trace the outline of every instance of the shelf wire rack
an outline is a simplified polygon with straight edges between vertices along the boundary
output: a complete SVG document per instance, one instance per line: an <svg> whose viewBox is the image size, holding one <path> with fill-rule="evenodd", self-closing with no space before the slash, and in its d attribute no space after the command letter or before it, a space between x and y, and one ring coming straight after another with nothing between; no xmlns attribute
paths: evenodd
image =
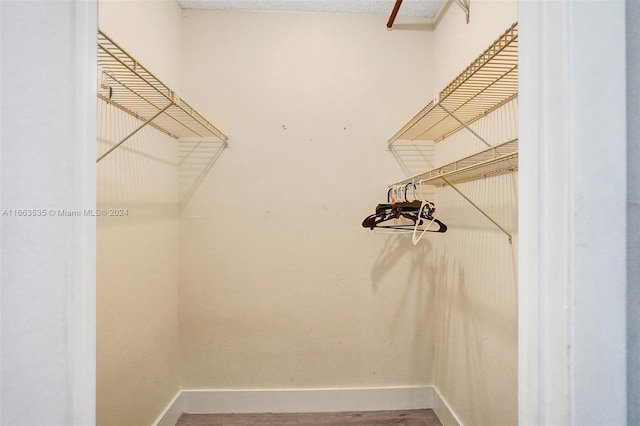
<svg viewBox="0 0 640 426"><path fill-rule="evenodd" d="M142 125L97 159L98 162L145 126L149 125L177 139L182 138L214 138L226 144L228 138L218 129L143 66L103 32L98 31L98 62L99 78L98 97L108 103L136 117L142 121Z"/></svg>
<svg viewBox="0 0 640 426"><path fill-rule="evenodd" d="M399 140L424 140L439 141L517 97L518 91L518 32L517 23L515 23L507 30L417 114L389 139L390 145Z"/></svg>
<svg viewBox="0 0 640 426"><path fill-rule="evenodd" d="M518 164L518 139L514 139L446 164L418 174L395 183L394 185L400 185L419 182L424 185L444 186L509 172L517 170Z"/></svg>
<svg viewBox="0 0 640 426"><path fill-rule="evenodd" d="M391 185L405 185L409 183L424 185L449 186L459 194L503 232L511 244L512 238L510 233L454 185L459 183L516 170L518 169L518 138L494 145L490 144L472 129L469 125L516 98L518 94L518 31L517 22L511 26L488 48L389 140L390 150L394 142L400 140L437 142L446 138L464 127L489 148L484 150L402 180Z"/></svg>

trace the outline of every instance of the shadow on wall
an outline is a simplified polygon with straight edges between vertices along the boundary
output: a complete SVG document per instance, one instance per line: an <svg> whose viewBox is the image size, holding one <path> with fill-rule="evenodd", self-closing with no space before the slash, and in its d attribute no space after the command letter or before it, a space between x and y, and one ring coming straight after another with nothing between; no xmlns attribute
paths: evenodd
<svg viewBox="0 0 640 426"><path fill-rule="evenodd" d="M433 31L433 24L429 23L394 23L392 30L411 31Z"/></svg>
<svg viewBox="0 0 640 426"><path fill-rule="evenodd" d="M146 126L135 133L98 163L99 178L98 182L99 192L100 208L136 208L137 214L150 213L152 209L161 208L162 212L173 211L179 206L181 210L193 195L227 145L218 139L201 138L195 139L183 138L178 141L161 131L151 126ZM97 149L99 157L135 131L142 123L139 119L99 99L98 110L98 142Z"/></svg>
<svg viewBox="0 0 640 426"><path fill-rule="evenodd" d="M488 390L487 379L483 370L486 366L488 360L484 360L482 346L485 339L481 317L480 306L470 298L464 267L458 258L448 259L446 249L442 256L437 255L434 263L438 276L437 282L441 284L437 290L436 312L439 328L436 332L439 340L438 349L436 353L436 368L445 366L449 374L443 375L439 378L439 387L446 389L455 389L461 381L465 383L466 390L458 394L466 396L465 406L468 407L471 418L478 419L482 418L481 400L474 397L478 395L485 395ZM448 260L452 264L447 267Z"/></svg>
<svg viewBox="0 0 640 426"><path fill-rule="evenodd" d="M421 240L417 245L413 245L410 234L400 234L396 235L390 235L387 239L383 248L376 260L371 275L373 290L377 291L382 279L392 270L397 271L397 264L407 256L410 256L409 264L406 268L406 272L399 280L404 283L408 283L403 294L401 303L397 308L395 316L397 318L401 312L406 311L411 300L415 300L416 307L420 312L420 306L427 301L434 275L433 266L428 260L428 255L432 248L431 242L425 239ZM398 320L391 323L397 324Z"/></svg>
<svg viewBox="0 0 640 426"><path fill-rule="evenodd" d="M203 139L194 141L184 140L180 140L179 153L179 202L181 211L185 207L226 147L228 143L218 140L209 140Z"/></svg>
<svg viewBox="0 0 640 426"><path fill-rule="evenodd" d="M430 254L432 250L432 242L424 238L416 246L412 242L411 234L388 235L388 237L374 264L371 274L372 287L376 293L383 283L394 283L394 291L402 292L394 309L388 332L392 337L403 333L399 328L409 326L411 330L408 353L407 366L412 372L423 372L430 382L432 365L433 341L433 316L434 272ZM390 280L395 274L398 279Z"/></svg>
<svg viewBox="0 0 640 426"><path fill-rule="evenodd" d="M145 217L173 215L176 211L178 170L176 162L177 154L177 141L166 134L150 126L145 126L101 160L98 164L98 208L103 209L127 209L129 220L137 220ZM99 157L132 133L142 123L137 118L103 101L98 102L97 153Z"/></svg>
<svg viewBox="0 0 640 426"><path fill-rule="evenodd" d="M165 148L154 149L154 144L167 143L174 140L163 132L150 126L146 126L139 130L135 131L143 122L134 116L123 111L117 107L98 98L97 143L97 154L99 158L104 154L123 140L128 138L125 142L101 160L98 164L105 164L119 154L125 152L131 153L140 158L175 166Z"/></svg>
<svg viewBox="0 0 640 426"><path fill-rule="evenodd" d="M396 265L400 260L404 258L407 254L411 256L411 266L409 269L409 276L403 277L403 281L414 283L415 282L421 283L428 279L429 274L428 265L426 258L432 246L430 241L426 240L422 240L418 245L413 245L410 234L398 234L396 235L389 235L382 250L379 254L375 262L371 275L372 282L374 291L377 291L379 285L382 280Z"/></svg>

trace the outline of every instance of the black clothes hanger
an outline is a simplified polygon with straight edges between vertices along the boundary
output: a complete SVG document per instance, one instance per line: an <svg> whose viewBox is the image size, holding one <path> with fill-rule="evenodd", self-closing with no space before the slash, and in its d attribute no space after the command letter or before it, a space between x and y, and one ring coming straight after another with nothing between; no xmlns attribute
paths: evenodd
<svg viewBox="0 0 640 426"><path fill-rule="evenodd" d="M428 201L423 202L418 200L409 202L405 201L392 203L380 204L376 207L376 213L368 216L362 221L362 226L371 230L375 228L393 229L407 231L414 231L416 226L427 226L419 231L442 233L446 232L447 226L433 216L435 209L435 205ZM393 220L403 218L408 219L412 223L401 223L385 224L383 223ZM433 223L439 224L437 229L430 229Z"/></svg>

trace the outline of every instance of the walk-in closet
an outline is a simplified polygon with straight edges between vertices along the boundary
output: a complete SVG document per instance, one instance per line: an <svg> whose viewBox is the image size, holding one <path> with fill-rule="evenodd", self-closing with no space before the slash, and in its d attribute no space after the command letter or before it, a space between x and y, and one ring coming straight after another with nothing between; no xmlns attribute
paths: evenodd
<svg viewBox="0 0 640 426"><path fill-rule="evenodd" d="M188 413L358 411L435 408L444 424L515 424L517 416L517 275L518 35L516 2L477 2L470 13L456 2L405 2L388 29L392 9L352 11L344 1L334 11L220 10L225 2L99 2L98 73L98 208L124 214L98 218L97 424L147 424L175 417L163 411L171 404ZM370 229L361 222L381 205L406 206L398 218L386 217ZM413 9L428 6L427 17Z"/></svg>
<svg viewBox="0 0 640 426"><path fill-rule="evenodd" d="M1 268L1 339L0 423L9 425L406 424L438 426L635 424L639 414L637 257L638 153L628 141L638 139L638 20L640 9L634 2L540 2L509 0L387 0L383 1L62 0L0 3L2 47Z"/></svg>

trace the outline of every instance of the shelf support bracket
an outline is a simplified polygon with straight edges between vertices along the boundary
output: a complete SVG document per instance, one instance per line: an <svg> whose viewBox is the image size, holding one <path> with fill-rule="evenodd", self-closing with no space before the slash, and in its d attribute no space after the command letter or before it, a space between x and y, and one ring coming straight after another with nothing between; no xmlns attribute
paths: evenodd
<svg viewBox="0 0 640 426"><path fill-rule="evenodd" d="M464 12L466 17L466 21L467 25L469 23L470 7L470 0L456 0L456 2Z"/></svg>
<svg viewBox="0 0 640 426"><path fill-rule="evenodd" d="M492 145L490 144L484 139L480 136L468 126L460 120L452 113L448 110L440 103L438 101L437 105L442 109L462 126L470 132L475 136L488 147L492 147Z"/></svg>
<svg viewBox="0 0 640 426"><path fill-rule="evenodd" d="M446 179L445 177L440 178L449 186L453 189L483 215L489 220L505 234L507 235L509 243L510 245L512 242L512 235L508 232L484 211L465 195L457 188Z"/></svg>
<svg viewBox="0 0 640 426"><path fill-rule="evenodd" d="M173 103L170 103L162 109L157 112L153 117L146 121L137 128L123 139L99 157L96 161L97 164L104 158L116 149L130 138L149 124L156 118L166 111L167 109L173 105Z"/></svg>

